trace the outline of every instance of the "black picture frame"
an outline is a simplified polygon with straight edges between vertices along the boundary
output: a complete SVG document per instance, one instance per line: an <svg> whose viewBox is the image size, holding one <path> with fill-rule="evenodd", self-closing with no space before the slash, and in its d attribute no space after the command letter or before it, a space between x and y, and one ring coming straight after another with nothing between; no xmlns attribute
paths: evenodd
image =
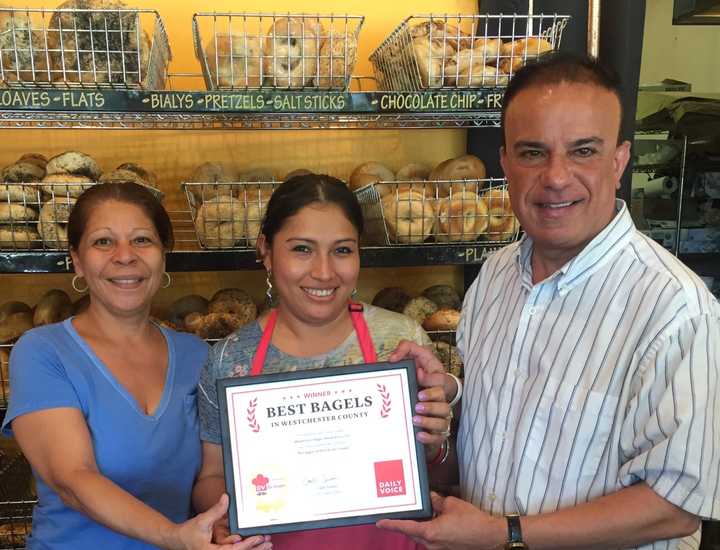
<svg viewBox="0 0 720 550"><path fill-rule="evenodd" d="M423 444L419 442L415 436L420 430L413 425L413 437L417 462L417 477L419 484L420 509L415 510L374 514L279 524L259 525L247 528L239 528L237 521L237 496L235 492L234 460L232 454L227 389L239 386L247 386L277 382L330 378L350 374L368 373L391 370L406 371L407 387L407 414L412 416L417 400L418 387L414 360L404 360L395 363L383 362L289 372L220 379L216 381L221 420L221 431L226 490L229 496L228 518L231 533L240 535L244 537L261 534L266 535L316 529L367 524L371 524L381 519L411 519L420 520L432 517L432 509L426 459Z"/></svg>

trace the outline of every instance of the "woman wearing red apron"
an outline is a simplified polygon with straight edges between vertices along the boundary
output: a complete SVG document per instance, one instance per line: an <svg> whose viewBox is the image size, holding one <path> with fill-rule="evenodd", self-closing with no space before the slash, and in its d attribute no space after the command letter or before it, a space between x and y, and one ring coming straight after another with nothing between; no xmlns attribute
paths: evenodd
<svg viewBox="0 0 720 550"><path fill-rule="evenodd" d="M268 274L268 296L278 303L256 321L242 328L214 346L202 373L198 396L203 447L203 465L193 493L194 505L199 512L216 501L225 490L215 379L235 376L243 376L385 361L403 338L428 345L428 337L417 323L402 315L375 307L351 302L359 272L359 238L362 231L362 213L355 197L340 180L326 176L309 175L292 178L277 189L269 202L257 247ZM338 548L345 550L401 550L418 548L412 540L400 534L378 529L372 524L274 535L271 540L275 549L309 550ZM414 422L422 430L417 438L425 444L428 458L435 457L445 437L450 409L446 402L443 374L420 371L418 375L421 390ZM240 537L228 537L226 523L217 525L215 542L229 542Z"/></svg>

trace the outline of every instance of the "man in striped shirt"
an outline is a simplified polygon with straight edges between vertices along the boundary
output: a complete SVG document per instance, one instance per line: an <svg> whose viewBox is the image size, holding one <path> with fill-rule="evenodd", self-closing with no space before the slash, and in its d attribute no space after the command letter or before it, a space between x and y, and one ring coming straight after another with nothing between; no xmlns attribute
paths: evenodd
<svg viewBox="0 0 720 550"><path fill-rule="evenodd" d="M488 260L467 293L458 332L458 347L465 363L465 383L457 449L462 499L433 497L437 518L425 523L383 520L378 525L407 533L433 548L601 548L698 549L700 518L720 518L720 400L717 393L720 374L720 306L695 273L635 228L625 204L614 197L629 157L630 144L618 137L622 115L617 80L592 60L556 55L520 70L507 87L503 110L502 165L508 180L512 206L526 233L522 240L499 251ZM428 351L403 343L395 358L409 353L419 361L434 361Z"/></svg>

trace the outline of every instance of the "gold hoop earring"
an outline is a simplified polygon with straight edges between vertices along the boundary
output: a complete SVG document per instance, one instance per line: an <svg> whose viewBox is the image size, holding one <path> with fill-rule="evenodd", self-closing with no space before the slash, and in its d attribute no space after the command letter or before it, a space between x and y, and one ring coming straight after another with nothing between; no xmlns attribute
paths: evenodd
<svg viewBox="0 0 720 550"><path fill-rule="evenodd" d="M77 292L81 294L86 292L89 288L87 284L87 282L85 288L79 288L77 283L82 277L76 274L72 279L71 284L72 288Z"/></svg>
<svg viewBox="0 0 720 550"><path fill-rule="evenodd" d="M163 276L167 278L166 283L162 285L162 288L165 289L170 287L172 283L172 281L171 277L168 272L164 272L163 275Z"/></svg>

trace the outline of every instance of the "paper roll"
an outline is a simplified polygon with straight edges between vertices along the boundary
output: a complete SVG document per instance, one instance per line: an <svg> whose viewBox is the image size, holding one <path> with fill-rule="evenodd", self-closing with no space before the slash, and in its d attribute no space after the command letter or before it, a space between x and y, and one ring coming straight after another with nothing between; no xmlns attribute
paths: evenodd
<svg viewBox="0 0 720 550"><path fill-rule="evenodd" d="M662 177L658 178L652 179L646 182L643 187L645 197L656 197L667 196L674 192L678 187L678 182L676 178L668 177Z"/></svg>

